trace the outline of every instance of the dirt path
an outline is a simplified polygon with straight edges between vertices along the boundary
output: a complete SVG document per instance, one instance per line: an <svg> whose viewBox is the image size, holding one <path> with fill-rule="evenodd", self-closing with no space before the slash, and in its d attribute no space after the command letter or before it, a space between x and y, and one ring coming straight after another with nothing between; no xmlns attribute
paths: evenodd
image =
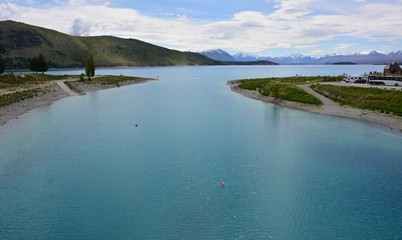
<svg viewBox="0 0 402 240"><path fill-rule="evenodd" d="M330 107L340 107L337 103L320 94L316 92L310 88L310 85L298 85L296 86L302 89L308 93L314 96L319 99L322 103L324 105Z"/></svg>
<svg viewBox="0 0 402 240"><path fill-rule="evenodd" d="M60 81L55 82L59 85L57 86L60 86L61 89L65 91L68 95L73 96L78 96L78 94L70 89L65 83L61 81Z"/></svg>

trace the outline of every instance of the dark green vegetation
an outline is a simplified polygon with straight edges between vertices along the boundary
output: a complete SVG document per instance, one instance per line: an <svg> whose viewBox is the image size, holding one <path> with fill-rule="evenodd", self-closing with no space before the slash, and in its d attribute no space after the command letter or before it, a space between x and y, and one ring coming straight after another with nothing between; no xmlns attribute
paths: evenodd
<svg viewBox="0 0 402 240"><path fill-rule="evenodd" d="M28 68L32 59L42 53L46 59L49 67L85 67L87 55L92 54L96 62L97 66L103 67L118 66L160 66L183 65L216 65L220 63L197 53L178 51L156 46L148 43L133 39L125 39L109 36L87 37L80 37L67 35L56 31L12 21L0 21L0 55L2 55L8 69L15 69Z"/></svg>
<svg viewBox="0 0 402 240"><path fill-rule="evenodd" d="M1 55L0 57L0 74L4 72L5 68L6 68L4 59L1 58Z"/></svg>
<svg viewBox="0 0 402 240"><path fill-rule="evenodd" d="M92 78L95 74L95 66L94 62L93 57L94 56L90 55L87 57L85 71L86 75L88 78L88 80L91 80L91 76Z"/></svg>
<svg viewBox="0 0 402 240"><path fill-rule="evenodd" d="M291 101L310 104L318 105L322 104L320 100L301 89L296 86L298 84L302 84L318 82L333 81L340 81L342 78L342 76L335 77L321 76L310 77L298 76L293 77L273 78L254 79L241 80L239 86L241 88L251 90L257 90L263 95L286 100Z"/></svg>
<svg viewBox="0 0 402 240"><path fill-rule="evenodd" d="M30 64L30 70L34 72L41 72L42 74L48 70L48 66L46 61L43 55L41 54L40 53L38 57L33 57Z"/></svg>
<svg viewBox="0 0 402 240"><path fill-rule="evenodd" d="M346 87L345 87L320 84L310 86L317 92L343 105L347 105L358 108L363 109L376 110L384 113L388 113L393 114L398 116L402 116L402 91L391 90L387 90L375 88Z"/></svg>

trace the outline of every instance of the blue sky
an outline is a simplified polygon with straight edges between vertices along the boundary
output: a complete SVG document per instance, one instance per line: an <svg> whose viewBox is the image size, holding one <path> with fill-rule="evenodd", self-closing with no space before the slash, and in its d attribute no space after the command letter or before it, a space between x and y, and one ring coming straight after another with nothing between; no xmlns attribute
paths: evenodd
<svg viewBox="0 0 402 240"><path fill-rule="evenodd" d="M246 0L203 0L205 1L197 0L182 0L176 1L161 0L157 1L113 1L117 6L135 8L147 15L150 15L156 17L170 17L174 16L185 15L190 18L194 19L212 21L230 19L236 12L247 11L263 11L265 12L272 11L275 3L270 3L265 0L258 0L254 1Z"/></svg>
<svg viewBox="0 0 402 240"><path fill-rule="evenodd" d="M111 35L127 38L134 38L165 47L186 51L200 51L217 48L224 49L230 53L243 52L261 55L282 56L301 53L306 55L319 56L336 53L348 53L377 51L388 52L402 49L402 19L400 15L402 11L402 0L267 0L155 0L151 1L139 0L128 1L116 0L56 0L52 1L34 0L1 0L0 5L0 20L12 20L49 28L69 34L84 36Z"/></svg>

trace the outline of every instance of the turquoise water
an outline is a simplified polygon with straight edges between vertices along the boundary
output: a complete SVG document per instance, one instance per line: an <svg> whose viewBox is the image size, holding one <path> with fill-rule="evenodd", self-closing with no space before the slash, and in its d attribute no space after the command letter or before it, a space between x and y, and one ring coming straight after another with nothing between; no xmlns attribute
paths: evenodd
<svg viewBox="0 0 402 240"><path fill-rule="evenodd" d="M34 110L0 127L0 239L402 239L402 135L377 125L348 119L318 115L276 106L249 99L230 91L225 80L252 77L302 75L334 75L344 73L356 74L376 70L380 71L384 66L272 66L268 67L187 67L98 69L97 73L159 77L159 81L90 93L85 96L65 98L51 105ZM70 73L75 71L54 72L54 74ZM221 188L221 180L226 182L225 188Z"/></svg>

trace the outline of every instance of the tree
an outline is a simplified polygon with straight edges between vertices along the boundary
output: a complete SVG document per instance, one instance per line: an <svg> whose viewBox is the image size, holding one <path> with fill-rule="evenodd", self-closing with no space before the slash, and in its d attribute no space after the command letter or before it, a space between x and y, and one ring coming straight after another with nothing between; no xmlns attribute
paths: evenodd
<svg viewBox="0 0 402 240"><path fill-rule="evenodd" d="M38 58L38 71L41 72L42 72L42 74L47 71L48 71L48 64L47 64L45 59L41 53Z"/></svg>
<svg viewBox="0 0 402 240"><path fill-rule="evenodd" d="M5 64L5 62L1 57L0 55L0 74L3 73L6 67Z"/></svg>
<svg viewBox="0 0 402 240"><path fill-rule="evenodd" d="M48 70L48 66L44 57L42 54L38 54L40 55L37 57L32 58L30 65L30 70L36 72L42 72L42 74Z"/></svg>
<svg viewBox="0 0 402 240"><path fill-rule="evenodd" d="M38 67L39 63L38 65L39 62L37 57L33 57L30 64L30 70L34 72L37 72L38 71Z"/></svg>
<svg viewBox="0 0 402 240"><path fill-rule="evenodd" d="M93 57L94 56L90 55L87 57L86 66L85 72L88 77L88 80L91 80L91 76L92 78L95 74L95 67Z"/></svg>

